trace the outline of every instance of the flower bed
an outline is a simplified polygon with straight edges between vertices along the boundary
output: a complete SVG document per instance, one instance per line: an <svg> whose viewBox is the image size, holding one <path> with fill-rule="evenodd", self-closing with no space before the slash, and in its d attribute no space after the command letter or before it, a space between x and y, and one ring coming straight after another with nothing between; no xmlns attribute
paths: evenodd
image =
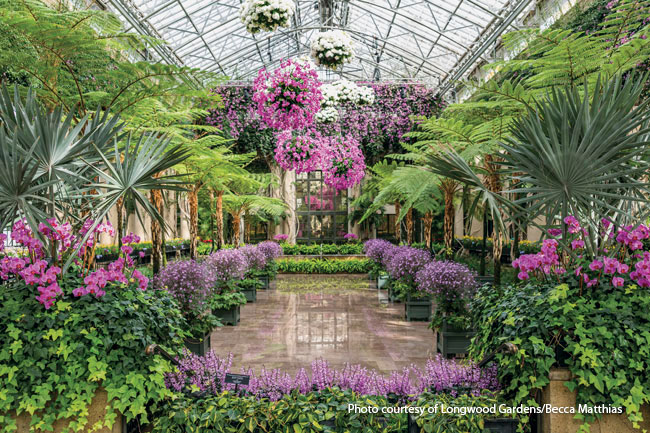
<svg viewBox="0 0 650 433"><path fill-rule="evenodd" d="M372 268L372 262L367 259L346 259L334 260L312 259L302 259L298 260L290 259L281 259L277 261L279 273L294 273L317 274L355 273L368 273Z"/></svg>

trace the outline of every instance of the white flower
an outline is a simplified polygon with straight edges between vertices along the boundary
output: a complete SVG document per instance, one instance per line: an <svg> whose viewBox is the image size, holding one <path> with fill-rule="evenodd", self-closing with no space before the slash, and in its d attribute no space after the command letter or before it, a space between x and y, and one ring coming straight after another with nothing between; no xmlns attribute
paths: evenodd
<svg viewBox="0 0 650 433"><path fill-rule="evenodd" d="M289 27L291 19L295 11L295 3L290 0L245 0L240 7L240 19L250 33L256 33L260 31L274 31L279 27Z"/></svg>
<svg viewBox="0 0 650 433"><path fill-rule="evenodd" d="M315 59L316 64L335 69L340 66L351 61L353 57L353 46L351 38L345 32L338 30L330 30L332 31L321 32L317 34L311 45L311 56Z"/></svg>
<svg viewBox="0 0 650 433"><path fill-rule="evenodd" d="M338 120L339 116L338 110L332 107L322 107L315 115L315 121L322 123L330 123L334 122Z"/></svg>

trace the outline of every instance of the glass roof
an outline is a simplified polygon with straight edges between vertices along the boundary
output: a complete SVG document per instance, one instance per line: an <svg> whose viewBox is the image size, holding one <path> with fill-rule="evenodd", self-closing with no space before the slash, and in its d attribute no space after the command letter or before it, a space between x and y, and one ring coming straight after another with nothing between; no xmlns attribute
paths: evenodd
<svg viewBox="0 0 650 433"><path fill-rule="evenodd" d="M532 0L296 0L297 7L291 28L281 28L273 33L248 34L239 18L240 0L103 0L107 7L122 16L128 30L163 39L169 46L157 47L152 51L156 59L217 72L235 80L252 80L262 66L273 67L283 58L309 55L310 41L318 31L331 28L345 29L354 41L355 59L338 71L319 69L320 78L333 80L343 77L353 80L410 81L424 82L448 90L452 82L461 78L476 62L488 61L500 34L513 29Z"/></svg>

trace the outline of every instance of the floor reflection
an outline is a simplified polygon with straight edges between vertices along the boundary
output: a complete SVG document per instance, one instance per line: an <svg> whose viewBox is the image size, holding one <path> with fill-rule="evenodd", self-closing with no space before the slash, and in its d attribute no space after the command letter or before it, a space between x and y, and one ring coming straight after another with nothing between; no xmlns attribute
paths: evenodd
<svg viewBox="0 0 650 433"><path fill-rule="evenodd" d="M426 322L404 322L404 308L402 304L387 303L385 291L377 291L367 279L354 276L311 276L307 278L289 275L278 277L275 290L258 291L257 302L243 306L240 326L219 328L212 335L212 348L218 353L233 352L235 370L247 365L258 371L264 366L268 368L281 368L291 373L310 364L312 360L321 357L328 360L332 366L340 367L347 363L359 364L385 372L399 369L412 363L423 364L427 358L434 354L434 337Z"/></svg>

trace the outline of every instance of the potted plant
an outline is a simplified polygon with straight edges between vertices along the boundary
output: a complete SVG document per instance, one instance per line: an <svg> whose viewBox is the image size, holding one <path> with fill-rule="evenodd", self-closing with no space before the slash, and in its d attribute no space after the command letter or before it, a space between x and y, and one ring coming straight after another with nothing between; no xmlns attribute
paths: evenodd
<svg viewBox="0 0 650 433"><path fill-rule="evenodd" d="M405 302L405 317L407 321L423 320L429 321L431 317L431 297L430 293L419 289L416 283L415 279L417 272L431 261L431 257L428 251L407 246L395 248L390 255L386 268L392 280L391 289L391 295L399 298Z"/></svg>
<svg viewBox="0 0 650 433"><path fill-rule="evenodd" d="M469 347L470 341L474 334L472 328L470 312L468 308L468 303L472 298L476 290L477 285L475 272L471 271L466 265L451 261L440 261L434 260L422 268L417 274L415 279L418 290L428 293L433 296L436 308L431 320L430 326L437 334L437 349L445 357L454 354L466 354Z"/></svg>
<svg viewBox="0 0 650 433"><path fill-rule="evenodd" d="M248 302L244 294L238 291L233 291L225 289L227 290L220 290L211 297L210 301L210 305L212 313L221 320L222 323L235 326L240 322L240 307Z"/></svg>
<svg viewBox="0 0 650 433"><path fill-rule="evenodd" d="M368 258L372 260L372 267L369 273L371 279L377 279L377 286L380 287L380 283L379 278L381 273L385 271L384 258L389 251L396 247L386 240L380 239L372 239L365 242L363 247L363 251ZM388 275L385 273L386 277L383 282L382 287L386 284Z"/></svg>
<svg viewBox="0 0 650 433"><path fill-rule="evenodd" d="M248 302L256 302L257 296L257 290L264 288L264 282L259 279L255 278L246 278L235 283L238 289L245 297Z"/></svg>
<svg viewBox="0 0 650 433"><path fill-rule="evenodd" d="M209 280L207 271L204 265L193 260L182 260L171 263L160 271L154 280L154 287L161 290L166 290L176 301L187 324L187 331L188 335L185 341L186 346L191 352L201 355L206 353L210 347L210 335L214 328L221 325L219 319L210 312L210 301L214 291L214 287Z"/></svg>
<svg viewBox="0 0 650 433"><path fill-rule="evenodd" d="M256 246L247 245L239 249L242 254L243 254L247 264L247 269L244 275L244 279L240 281L237 281L237 287L245 295L248 302L256 302L257 290L264 288L267 283L263 278L265 275L264 269L265 270L267 262L266 256L263 251Z"/></svg>
<svg viewBox="0 0 650 433"><path fill-rule="evenodd" d="M270 241L264 241L257 245L258 250L264 254L266 260L264 268L256 272L257 278L261 279L264 284L264 289L270 289L270 283L276 276L278 272L278 266L276 259L283 254L283 249L278 243Z"/></svg>

